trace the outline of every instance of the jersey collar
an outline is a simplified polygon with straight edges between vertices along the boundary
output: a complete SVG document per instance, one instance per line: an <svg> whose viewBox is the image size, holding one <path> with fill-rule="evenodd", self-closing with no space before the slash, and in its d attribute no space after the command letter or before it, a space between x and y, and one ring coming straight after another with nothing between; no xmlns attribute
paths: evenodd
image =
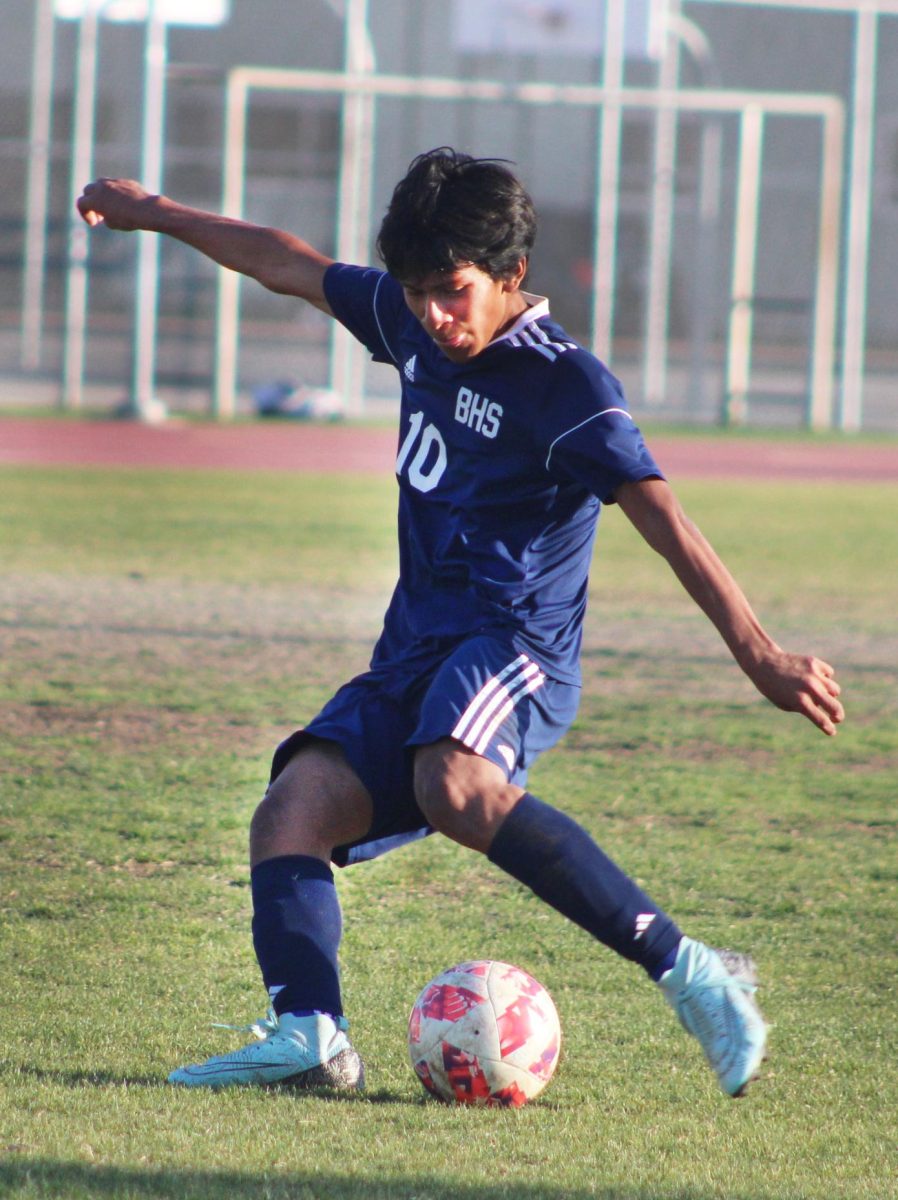
<svg viewBox="0 0 898 1200"><path fill-rule="evenodd" d="M547 297L527 292L521 292L522 296L529 305L519 316L515 322L498 337L493 339L485 349L495 346L516 335L533 322L541 318L549 315L549 302Z"/></svg>

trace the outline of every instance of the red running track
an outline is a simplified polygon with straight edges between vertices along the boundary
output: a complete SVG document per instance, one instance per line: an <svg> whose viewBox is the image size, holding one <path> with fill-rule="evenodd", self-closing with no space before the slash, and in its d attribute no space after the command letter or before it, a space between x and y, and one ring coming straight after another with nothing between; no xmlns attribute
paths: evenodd
<svg viewBox="0 0 898 1200"><path fill-rule="evenodd" d="M391 472L398 440L394 430L342 424L324 425L286 422L222 425L171 422L157 427L129 421L0 418L0 464L58 464L62 465L367 473ZM785 439L769 441L753 437L697 436L655 437L649 440L655 456L671 480L693 478L744 478L776 481L865 482L898 483L898 441L884 439L882 443Z"/></svg>

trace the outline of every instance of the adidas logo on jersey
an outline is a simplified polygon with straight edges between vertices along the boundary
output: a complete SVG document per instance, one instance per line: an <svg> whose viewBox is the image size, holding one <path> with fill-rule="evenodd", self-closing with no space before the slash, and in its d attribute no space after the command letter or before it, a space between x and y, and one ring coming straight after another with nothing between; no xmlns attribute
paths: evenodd
<svg viewBox="0 0 898 1200"><path fill-rule="evenodd" d="M416 354L414 354L404 363L403 371L406 378L409 382L414 382L416 359Z"/></svg>

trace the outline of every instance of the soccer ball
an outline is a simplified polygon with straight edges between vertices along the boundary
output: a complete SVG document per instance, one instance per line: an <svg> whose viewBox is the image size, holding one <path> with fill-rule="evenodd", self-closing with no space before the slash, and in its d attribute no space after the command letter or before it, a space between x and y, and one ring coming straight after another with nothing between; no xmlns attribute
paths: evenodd
<svg viewBox="0 0 898 1200"><path fill-rule="evenodd" d="M503 962L485 960L460 963L437 976L420 993L409 1016L408 1039L411 1064L426 1090L445 1102L494 1106L520 1107L546 1087L558 1063L561 1035L559 1020L553 1001L544 987L522 969Z"/></svg>

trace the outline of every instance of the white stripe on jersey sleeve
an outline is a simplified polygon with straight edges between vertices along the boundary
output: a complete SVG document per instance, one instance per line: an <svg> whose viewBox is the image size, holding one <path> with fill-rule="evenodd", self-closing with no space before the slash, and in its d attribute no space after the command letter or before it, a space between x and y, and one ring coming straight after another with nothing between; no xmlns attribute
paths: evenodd
<svg viewBox="0 0 898 1200"><path fill-rule="evenodd" d="M378 280L372 302L372 308L381 338L384 345L394 362L398 364L398 359L389 344L384 333L377 311L377 301L379 290L386 276L383 273Z"/></svg>
<svg viewBox="0 0 898 1200"><path fill-rule="evenodd" d="M527 330L537 337L545 344L553 347L560 352L577 348L576 343L568 341L562 342L552 340L546 332L537 323L533 323Z"/></svg>
<svg viewBox="0 0 898 1200"><path fill-rule="evenodd" d="M617 407L610 407L594 414L564 432L554 439L549 448L545 464L545 469L548 470L551 457L556 445L563 439L599 417L612 413L619 413L631 418L631 414L625 409Z"/></svg>
<svg viewBox="0 0 898 1200"><path fill-rule="evenodd" d="M521 331L520 337L524 344L535 350L549 360L553 362L557 359L558 355L550 346L536 340L533 336L529 328Z"/></svg>
<svg viewBox="0 0 898 1200"><path fill-rule="evenodd" d="M533 322L523 327L514 335L508 338L509 343L516 346L525 346L535 350L550 361L554 362L558 356L568 350L577 348L575 343L571 342L554 341L549 336L537 323Z"/></svg>

